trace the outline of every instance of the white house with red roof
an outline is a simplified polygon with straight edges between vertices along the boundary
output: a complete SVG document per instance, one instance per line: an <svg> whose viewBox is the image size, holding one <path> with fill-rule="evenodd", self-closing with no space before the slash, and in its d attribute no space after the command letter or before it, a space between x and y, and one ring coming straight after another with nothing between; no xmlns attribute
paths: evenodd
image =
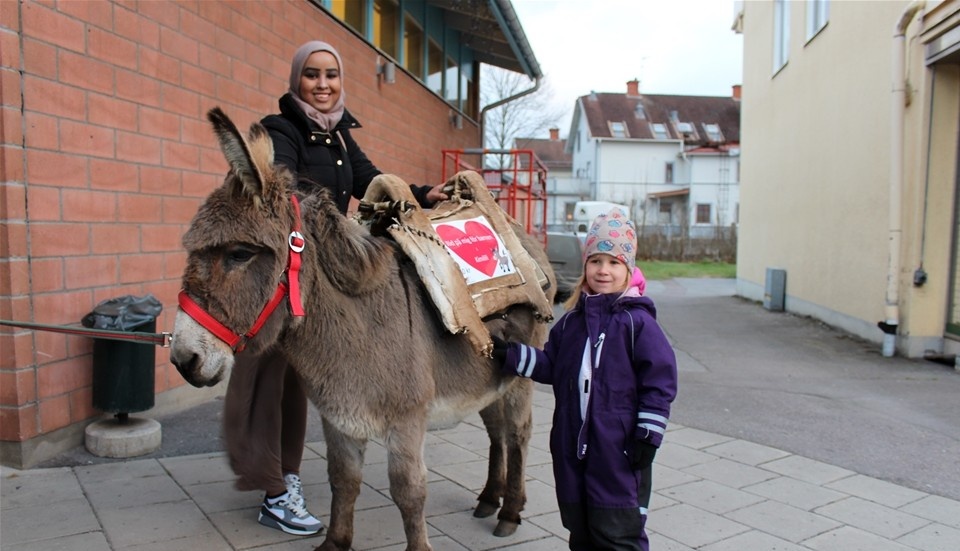
<svg viewBox="0 0 960 551"><path fill-rule="evenodd" d="M738 223L739 199L740 86L734 86L731 97L664 95L641 94L638 80L630 80L625 93L592 93L577 100L565 151L571 155L573 177L588 191L590 200L602 200L629 205L632 217L644 232L705 238L717 236Z"/></svg>

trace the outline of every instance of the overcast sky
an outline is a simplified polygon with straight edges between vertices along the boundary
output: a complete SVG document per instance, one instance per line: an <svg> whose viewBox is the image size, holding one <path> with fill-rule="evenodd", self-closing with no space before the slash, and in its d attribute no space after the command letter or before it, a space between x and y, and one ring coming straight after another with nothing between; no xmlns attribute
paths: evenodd
<svg viewBox="0 0 960 551"><path fill-rule="evenodd" d="M734 15L733 0L532 0L511 0L514 8L552 92L554 102L566 108L569 113L560 126L562 138L567 136L576 99L593 91L625 93L627 80L638 79L642 93L715 96L730 96L733 85L742 83L742 36L731 31Z"/></svg>

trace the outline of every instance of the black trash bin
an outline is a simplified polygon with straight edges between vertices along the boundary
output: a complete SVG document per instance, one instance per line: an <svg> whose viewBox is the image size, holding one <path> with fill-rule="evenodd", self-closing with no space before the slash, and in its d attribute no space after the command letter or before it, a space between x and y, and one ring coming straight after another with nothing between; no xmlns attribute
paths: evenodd
<svg viewBox="0 0 960 551"><path fill-rule="evenodd" d="M92 389L93 407L104 412L115 413L122 421L130 413L145 411L154 406L155 348L153 344L96 339L93 346L93 382ZM93 311L83 318L82 324L87 327L134 332L156 332L156 319L163 307L153 295L138 297L128 295L104 301L97 305Z"/></svg>

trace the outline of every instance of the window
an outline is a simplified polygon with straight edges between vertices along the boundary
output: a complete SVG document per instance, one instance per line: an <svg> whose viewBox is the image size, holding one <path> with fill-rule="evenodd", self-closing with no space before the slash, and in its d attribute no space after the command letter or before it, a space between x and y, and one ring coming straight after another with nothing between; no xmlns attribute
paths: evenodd
<svg viewBox="0 0 960 551"><path fill-rule="evenodd" d="M786 64L789 56L789 11L790 5L788 0L774 0L774 16L773 71L775 74Z"/></svg>
<svg viewBox="0 0 960 551"><path fill-rule="evenodd" d="M675 121L675 127L679 135L685 140L698 140L699 137L696 131L694 123L688 122L679 122Z"/></svg>
<svg viewBox="0 0 960 551"><path fill-rule="evenodd" d="M653 134L655 139L664 140L669 138L666 125L662 123L651 123L651 130Z"/></svg>
<svg viewBox="0 0 960 551"><path fill-rule="evenodd" d="M635 108L635 116L640 119L646 119L646 114L643 105L640 103L638 103Z"/></svg>
<svg viewBox="0 0 960 551"><path fill-rule="evenodd" d="M403 66L411 73L419 79L423 79L424 32L416 22L409 14L405 16L403 48Z"/></svg>
<svg viewBox="0 0 960 551"><path fill-rule="evenodd" d="M608 121L609 128L612 138L624 138L628 137L627 129L625 123L621 121Z"/></svg>
<svg viewBox="0 0 960 551"><path fill-rule="evenodd" d="M658 224L663 225L673 224L673 203L661 201L659 204L658 213Z"/></svg>
<svg viewBox="0 0 960 551"><path fill-rule="evenodd" d="M707 224L711 223L711 204L696 204L696 224Z"/></svg>
<svg viewBox="0 0 960 551"><path fill-rule="evenodd" d="M366 8L364 2L353 0L332 0L330 7L333 14L362 35L366 33Z"/></svg>
<svg viewBox="0 0 960 551"><path fill-rule="evenodd" d="M443 54L442 50L438 44L432 40L428 40L428 74L426 83L429 88L438 95L442 95L443 89Z"/></svg>
<svg viewBox="0 0 960 551"><path fill-rule="evenodd" d="M711 142L719 142L723 141L723 137L718 124L710 123L704 123L703 126L708 139Z"/></svg>
<svg viewBox="0 0 960 551"><path fill-rule="evenodd" d="M667 162L665 165L665 183L673 183L674 175L674 164L671 162Z"/></svg>
<svg viewBox="0 0 960 551"><path fill-rule="evenodd" d="M373 43L384 52L392 58L397 59L398 53L399 8L395 0L375 0L374 5L373 32Z"/></svg>
<svg viewBox="0 0 960 551"><path fill-rule="evenodd" d="M461 85L461 100L462 104L461 109L471 117L478 118L479 112L479 104L478 91L471 76L466 71L462 71L460 79Z"/></svg>
<svg viewBox="0 0 960 551"><path fill-rule="evenodd" d="M806 40L809 41L826 26L829 15L829 0L808 0L807 4L806 33Z"/></svg>
<svg viewBox="0 0 960 551"><path fill-rule="evenodd" d="M445 84L446 92L444 96L447 101L452 104L459 107L458 100L458 85L459 73L457 64L452 58L448 57L446 59L446 69Z"/></svg>

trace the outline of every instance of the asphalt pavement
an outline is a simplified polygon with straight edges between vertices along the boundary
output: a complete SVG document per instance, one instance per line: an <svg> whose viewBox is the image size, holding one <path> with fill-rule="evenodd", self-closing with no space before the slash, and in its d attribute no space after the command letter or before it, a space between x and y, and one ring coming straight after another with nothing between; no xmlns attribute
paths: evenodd
<svg viewBox="0 0 960 551"><path fill-rule="evenodd" d="M684 425L770 446L912 488L960 500L960 374L951 366L921 359L883 358L880 344L865 341L806 317L765 310L761 304L735 297L732 280L674 280L654 284L648 291L657 304L660 321L676 350L681 371L680 388L671 419Z"/></svg>

